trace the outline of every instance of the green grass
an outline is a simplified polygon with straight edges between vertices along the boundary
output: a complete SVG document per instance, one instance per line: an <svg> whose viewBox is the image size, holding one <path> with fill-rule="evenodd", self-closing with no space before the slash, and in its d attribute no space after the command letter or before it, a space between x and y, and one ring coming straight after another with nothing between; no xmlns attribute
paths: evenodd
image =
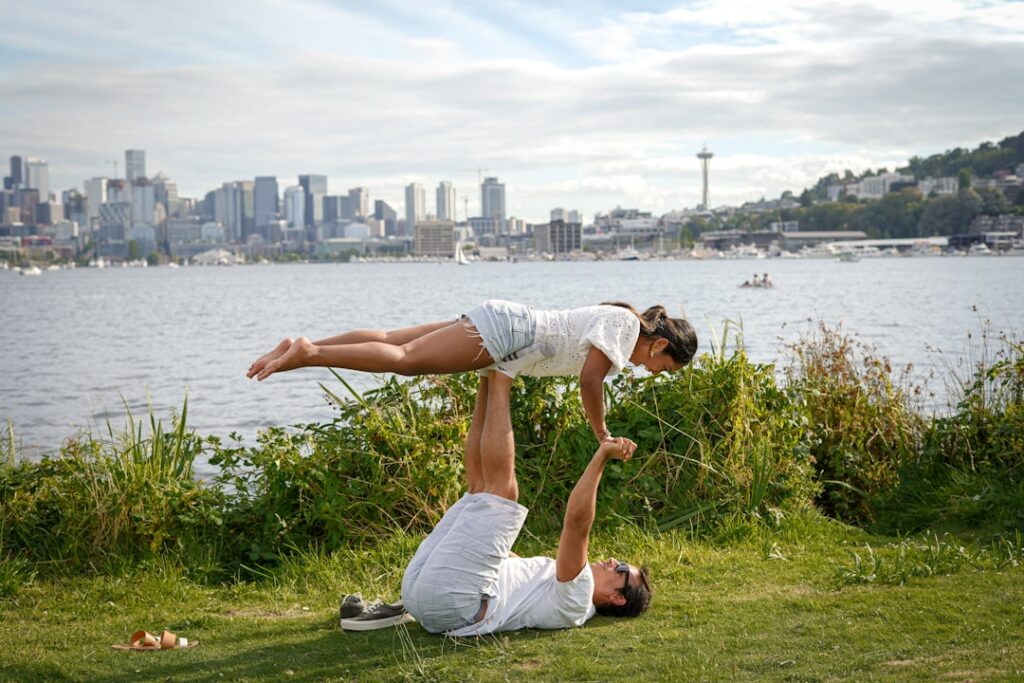
<svg viewBox="0 0 1024 683"><path fill-rule="evenodd" d="M374 546L325 555L297 554L258 580L213 587L197 585L181 575L173 562L155 561L122 577L37 578L0 603L0 680L287 680L292 681L719 680L783 681L876 680L1020 680L1024 673L1024 576L1019 545L1001 562L945 562L942 575L923 576L910 572L901 582L857 580L853 552L866 556L865 546L890 566L921 563L956 554L953 537L877 537L813 514L789 518L774 532L743 523L703 541L677 530L656 536L628 526L595 538L593 556L617 555L651 564L656 592L651 612L635 620L596 617L583 628L557 632L527 631L457 641L428 634L416 625L364 634L340 632L335 624L339 596L350 591L393 596L419 536L399 535ZM147 653L115 652L109 648L139 627L158 632L165 628L202 642L195 651ZM516 549L522 554L551 552L555 539L523 537ZM966 543L966 553L1000 558L993 545Z"/></svg>

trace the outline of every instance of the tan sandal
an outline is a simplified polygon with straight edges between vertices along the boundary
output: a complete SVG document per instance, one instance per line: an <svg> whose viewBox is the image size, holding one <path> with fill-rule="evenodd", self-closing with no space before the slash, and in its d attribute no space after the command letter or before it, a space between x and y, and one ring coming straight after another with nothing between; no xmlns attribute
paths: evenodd
<svg viewBox="0 0 1024 683"><path fill-rule="evenodd" d="M198 641L192 641L183 637L178 637L174 634L165 630L159 638L144 630L139 630L132 634L128 644L116 644L111 647L116 650L150 651L172 649L188 649L198 645Z"/></svg>

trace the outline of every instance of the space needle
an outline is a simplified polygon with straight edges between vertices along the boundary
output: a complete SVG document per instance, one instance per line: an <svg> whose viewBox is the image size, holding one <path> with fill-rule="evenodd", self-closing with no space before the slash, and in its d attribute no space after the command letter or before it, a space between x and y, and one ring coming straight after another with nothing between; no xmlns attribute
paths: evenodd
<svg viewBox="0 0 1024 683"><path fill-rule="evenodd" d="M708 172L710 159L714 156L712 152L710 152L705 144L701 152L696 155L701 161L702 173L702 202L699 208L705 211L709 209L709 191Z"/></svg>

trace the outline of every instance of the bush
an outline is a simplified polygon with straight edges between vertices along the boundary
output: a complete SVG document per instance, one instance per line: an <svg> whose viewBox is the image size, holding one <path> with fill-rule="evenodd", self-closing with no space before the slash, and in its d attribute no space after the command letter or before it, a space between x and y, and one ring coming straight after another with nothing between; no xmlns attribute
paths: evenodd
<svg viewBox="0 0 1024 683"><path fill-rule="evenodd" d="M807 418L807 445L823 488L817 504L828 514L855 523L869 522L873 517L872 498L894 486L898 479L898 467L916 453L923 418L911 408L910 394L893 377L893 370L888 360L842 331L821 324L816 331L790 346L792 361L786 372L789 396Z"/></svg>

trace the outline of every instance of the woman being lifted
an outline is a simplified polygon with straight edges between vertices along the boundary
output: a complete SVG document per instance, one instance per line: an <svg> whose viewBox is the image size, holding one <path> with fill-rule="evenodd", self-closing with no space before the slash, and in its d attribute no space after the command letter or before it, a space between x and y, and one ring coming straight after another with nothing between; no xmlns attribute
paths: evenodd
<svg viewBox="0 0 1024 683"><path fill-rule="evenodd" d="M626 303L614 302L568 310L537 310L525 305L499 300L489 300L469 310L458 319L421 325L392 331L357 330L314 342L306 338L286 339L251 365L246 375L261 381L275 373L314 365L378 373L387 372L405 375L440 374L492 369L510 379L519 374L533 376L578 375L586 417L598 441L613 439L605 423L602 385L606 376L619 373L627 363L641 365L654 374L679 370L690 362L698 348L694 327L685 319L669 317L663 306L653 306L641 313Z"/></svg>

